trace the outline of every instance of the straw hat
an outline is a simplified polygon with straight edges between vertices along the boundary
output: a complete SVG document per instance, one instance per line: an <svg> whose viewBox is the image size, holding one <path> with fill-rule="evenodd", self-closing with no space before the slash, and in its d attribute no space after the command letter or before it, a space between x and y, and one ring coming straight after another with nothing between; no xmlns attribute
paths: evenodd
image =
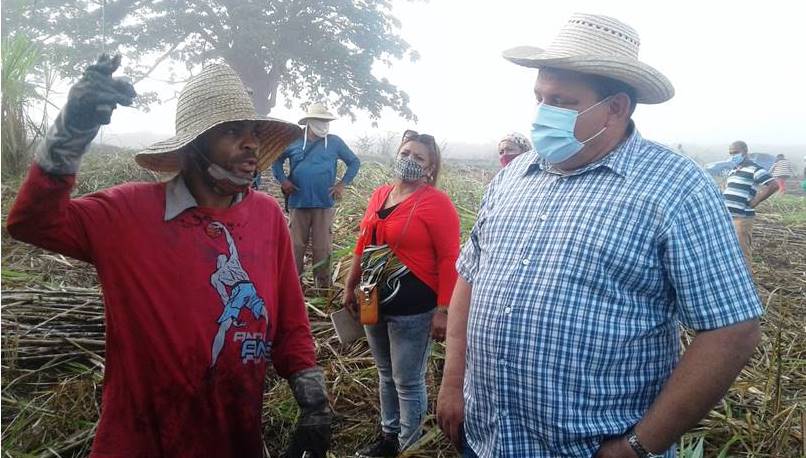
<svg viewBox="0 0 806 458"><path fill-rule="evenodd" d="M135 155L135 160L141 167L160 172L179 172L181 165L178 152L208 130L220 124L235 121L258 121L258 138L260 145L257 153L258 169L262 170L269 166L284 150L289 143L301 135L301 129L294 124L277 119L258 116L251 100L237 73L227 65L217 64L206 68L199 74L191 79L183 89L178 98L175 127L176 135L170 139L156 143Z"/></svg>
<svg viewBox="0 0 806 458"><path fill-rule="evenodd" d="M312 103L309 107L307 112L305 116L299 120L298 124L304 124L309 119L317 119L327 121L331 121L337 119L333 114L328 111L324 104L320 103Z"/></svg>
<svg viewBox="0 0 806 458"><path fill-rule="evenodd" d="M535 68L549 67L608 77L625 83L635 89L637 102L648 104L660 103L670 99L674 94L674 88L668 79L654 68L638 60L638 56L640 41L638 33L631 27L615 19L605 16L576 13L572 16L547 49L526 46L516 47L503 52L503 57L519 65Z"/></svg>

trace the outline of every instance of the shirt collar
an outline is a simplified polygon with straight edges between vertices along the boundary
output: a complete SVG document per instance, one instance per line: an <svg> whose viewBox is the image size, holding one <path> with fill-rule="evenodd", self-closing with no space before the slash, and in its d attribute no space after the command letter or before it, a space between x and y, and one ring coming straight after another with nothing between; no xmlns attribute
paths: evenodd
<svg viewBox="0 0 806 458"><path fill-rule="evenodd" d="M198 204L195 198L191 193L182 175L180 173L166 184L166 192L164 221L170 221L187 209L197 207ZM239 203L244 197L244 193L238 193L234 200L233 205Z"/></svg>
<svg viewBox="0 0 806 458"><path fill-rule="evenodd" d="M626 139L609 153L595 162L586 165L581 168L568 172L562 172L556 169L550 164L541 158L534 152L530 163L526 168L524 174L525 175L536 169L550 173L568 176L579 175L601 167L608 169L620 176L624 178L628 177L631 170L635 152L644 140L631 120L626 131L630 132Z"/></svg>

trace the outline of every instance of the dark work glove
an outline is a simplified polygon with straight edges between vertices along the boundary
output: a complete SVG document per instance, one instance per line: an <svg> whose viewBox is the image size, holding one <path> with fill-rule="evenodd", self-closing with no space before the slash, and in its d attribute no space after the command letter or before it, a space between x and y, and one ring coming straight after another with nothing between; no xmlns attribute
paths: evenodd
<svg viewBox="0 0 806 458"><path fill-rule="evenodd" d="M109 124L112 112L118 104L130 107L137 94L127 77L112 77L113 73L120 67L121 55L110 56L106 54L102 54L96 63L87 67L82 77L69 91L67 104L65 108L65 122L68 127L80 130L87 130L102 125Z"/></svg>
<svg viewBox="0 0 806 458"><path fill-rule="evenodd" d="M100 56L97 62L86 69L83 76L69 91L67 104L48 131L45 140L36 152L36 161L42 169L51 174L58 175L76 174L78 170L80 159L97 133L101 124L109 124L112 112L117 104L130 106L137 94L127 78L110 76L120 66L120 56L111 57L105 54Z"/></svg>
<svg viewBox="0 0 806 458"><path fill-rule="evenodd" d="M300 406L301 414L290 444L283 456L287 458L325 458L330 442L333 413L330 407L324 380L324 376L321 368L317 367L301 371L291 376L288 380L296 400Z"/></svg>

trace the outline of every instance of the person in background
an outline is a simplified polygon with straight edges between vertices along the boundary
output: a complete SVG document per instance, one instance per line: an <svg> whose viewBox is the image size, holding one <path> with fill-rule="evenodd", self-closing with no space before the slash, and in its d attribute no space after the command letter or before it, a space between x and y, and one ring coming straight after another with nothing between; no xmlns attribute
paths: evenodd
<svg viewBox="0 0 806 458"><path fill-rule="evenodd" d="M728 175L723 192L726 205L732 217L735 230L747 263L750 264L752 252L752 230L755 214L755 208L778 190L779 186L773 178L766 170L749 158L748 145L743 141L735 141L729 147L730 160L736 166Z"/></svg>
<svg viewBox="0 0 806 458"><path fill-rule="evenodd" d="M522 134L514 132L507 135L499 141L498 148L499 160L502 168L507 166L511 161L522 154L531 150L532 148L530 141Z"/></svg>
<svg viewBox="0 0 806 458"><path fill-rule="evenodd" d="M290 215L290 227L298 275L302 275L304 264L304 256L309 240L312 246L315 285L320 291L330 286L330 259L332 248L332 227L336 201L341 199L345 189L353 180L359 171L360 160L339 136L329 133L330 122L336 118L323 104L315 103L310 106L306 115L299 122L304 128L304 136L291 143L272 166L273 175L281 186ZM348 166L341 180L337 181L337 163L340 159ZM284 171L284 162L289 161L289 174Z"/></svg>
<svg viewBox="0 0 806 458"><path fill-rule="evenodd" d="M168 183L127 183L77 198L71 197L82 156L117 104L130 105L135 92L128 82L111 76L120 62L103 55L70 90L67 103L51 127L8 216L8 231L13 238L95 265L104 296L106 327L106 357L101 412L89 457L262 457L264 446L261 423L266 372L270 363L288 382L302 413L286 456L326 458L332 417L322 369L317 367L313 339L302 294L296 278L291 245L282 210L273 198L248 188L255 172L268 166L289 142L301 134L298 126L275 119L259 117L238 75L227 65L211 65L192 78L178 96L175 137L154 144L134 157L139 165L152 171L175 174Z"/></svg>
<svg viewBox="0 0 806 458"><path fill-rule="evenodd" d="M632 117L636 103L655 104L670 100L675 89L662 73L638 59L640 38L635 30L614 17L574 13L548 48L520 47L504 51L505 58L519 65L539 69L534 89L538 104L532 126L533 149L500 171L488 186L473 228L456 264L459 276L450 305L446 357L436 414L440 426L456 445L464 445L465 457L549 458L562 457L674 457L676 440L699 422L722 397L751 356L760 338L758 319L763 310L733 230L728 212L714 182L694 161L642 136ZM679 323L697 332L681 358Z"/></svg>
<svg viewBox="0 0 806 458"><path fill-rule="evenodd" d="M795 176L794 168L791 162L782 154L778 154L774 163L770 171L771 176L773 177L778 185L778 189L781 194L785 194L786 190L786 180Z"/></svg>
<svg viewBox="0 0 806 458"><path fill-rule="evenodd" d="M457 276L455 266L460 244L460 227L458 214L448 196L436 187L441 165L440 151L433 136L407 131L399 148L393 168L395 177L391 184L382 185L373 192L360 226L361 230L355 249L351 270L346 281L343 303L352 313L357 313L355 290L362 275L362 254L384 246L391 248L390 261L400 268L380 280L391 285L387 295L382 288L379 323L365 327L369 344L378 369L381 413L381 431L378 438L357 454L363 457L392 457L416 442L422 434L422 423L428 406L425 379L431 339L444 340L449 302Z"/></svg>

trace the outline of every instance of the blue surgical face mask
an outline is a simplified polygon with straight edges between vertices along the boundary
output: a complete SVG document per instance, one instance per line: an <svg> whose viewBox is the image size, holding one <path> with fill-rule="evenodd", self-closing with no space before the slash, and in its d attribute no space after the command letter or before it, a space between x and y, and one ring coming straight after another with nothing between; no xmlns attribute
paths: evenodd
<svg viewBox="0 0 806 458"><path fill-rule="evenodd" d="M743 160L743 155L741 154L732 154L730 157L730 161L734 166L738 166Z"/></svg>
<svg viewBox="0 0 806 458"><path fill-rule="evenodd" d="M538 106L536 117L532 125L531 135L535 151L542 158L550 164L556 164L566 161L575 155L589 142L596 138L606 130L606 125L594 135L583 141L579 141L574 135L574 131L577 118L608 100L608 97L581 112L573 110L556 107L542 103Z"/></svg>

